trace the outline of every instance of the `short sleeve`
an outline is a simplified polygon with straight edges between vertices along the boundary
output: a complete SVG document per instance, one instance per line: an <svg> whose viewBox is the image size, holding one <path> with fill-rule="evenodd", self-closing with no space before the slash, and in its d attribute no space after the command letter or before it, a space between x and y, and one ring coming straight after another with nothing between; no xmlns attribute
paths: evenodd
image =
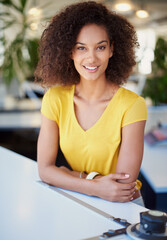
<svg viewBox="0 0 167 240"><path fill-rule="evenodd" d="M42 114L49 119L57 122L58 125L59 119L58 121L59 117L59 113L58 102L59 102L57 98L55 93L54 93L53 89L49 89L44 95L42 100L41 111Z"/></svg>
<svg viewBox="0 0 167 240"><path fill-rule="evenodd" d="M123 119L122 123L122 127L126 126L127 125L138 121L147 120L147 108L144 98L139 96L136 100L125 113Z"/></svg>

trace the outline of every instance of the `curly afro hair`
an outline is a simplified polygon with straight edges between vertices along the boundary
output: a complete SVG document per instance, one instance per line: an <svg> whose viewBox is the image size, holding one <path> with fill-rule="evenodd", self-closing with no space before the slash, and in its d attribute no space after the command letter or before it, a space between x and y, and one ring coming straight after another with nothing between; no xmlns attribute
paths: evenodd
<svg viewBox="0 0 167 240"><path fill-rule="evenodd" d="M71 58L72 51L76 43L77 37L82 27L88 24L96 24L105 27L110 40L110 44L114 43L114 50L113 55L109 60L108 66L106 70L106 77L108 81L111 81L119 85L123 84L129 76L133 67L136 63L135 58L135 49L138 45L135 29L125 18L112 11L109 11L104 5L93 1L84 2L73 4L69 6L53 17L50 23L43 33L40 41L39 50L39 61L35 73L35 79L44 86L51 86L57 84L68 86L79 83L80 77L74 66L73 60Z"/></svg>

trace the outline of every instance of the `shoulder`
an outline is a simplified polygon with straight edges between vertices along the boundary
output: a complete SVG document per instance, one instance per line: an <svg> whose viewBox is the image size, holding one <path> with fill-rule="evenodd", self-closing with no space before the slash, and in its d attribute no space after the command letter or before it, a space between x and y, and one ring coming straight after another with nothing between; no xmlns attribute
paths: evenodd
<svg viewBox="0 0 167 240"><path fill-rule="evenodd" d="M125 126L129 124L134 122L146 120L147 118L147 107L145 101L145 99L137 94L127 89L123 88L122 87L120 96L121 100L121 109L123 113L124 116L123 117L122 126Z"/></svg>
<svg viewBox="0 0 167 240"><path fill-rule="evenodd" d="M43 97L42 104L43 105L49 105L55 107L60 107L60 106L68 103L73 93L74 86L75 85L66 87L58 85L53 87L52 87L48 89L45 93Z"/></svg>
<svg viewBox="0 0 167 240"><path fill-rule="evenodd" d="M145 100L145 99L134 92L123 87L121 87L120 92L120 101L124 104L122 105L126 105L127 107L130 106L128 107L132 106L135 103L140 103L138 104L146 105Z"/></svg>
<svg viewBox="0 0 167 240"><path fill-rule="evenodd" d="M139 97L141 97L139 95L134 92L133 92L130 90L123 87L121 87L120 89L121 91L121 95L120 93L121 97L122 98L128 100L132 100L132 101L138 98Z"/></svg>
<svg viewBox="0 0 167 240"><path fill-rule="evenodd" d="M41 112L48 118L57 122L59 126L59 119L62 109L67 110L68 106L70 103L69 98L70 100L70 96L72 96L73 91L73 87L65 87L59 86L56 86L49 88L44 95L42 102L41 108Z"/></svg>
<svg viewBox="0 0 167 240"><path fill-rule="evenodd" d="M58 86L54 86L48 89L44 95L44 98L47 98L51 100L52 102L52 100L56 100L60 99L61 100L67 98L72 95L74 87L75 86L64 86L56 85Z"/></svg>
<svg viewBox="0 0 167 240"><path fill-rule="evenodd" d="M57 96L61 97L62 96L69 94L71 94L73 90L73 86L64 86L56 85L58 86L54 86L48 89L46 93L50 95Z"/></svg>

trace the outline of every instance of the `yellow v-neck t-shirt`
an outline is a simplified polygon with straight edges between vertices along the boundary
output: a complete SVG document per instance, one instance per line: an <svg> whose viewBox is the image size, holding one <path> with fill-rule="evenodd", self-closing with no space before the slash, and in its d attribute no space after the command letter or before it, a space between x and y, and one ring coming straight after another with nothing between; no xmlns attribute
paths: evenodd
<svg viewBox="0 0 167 240"><path fill-rule="evenodd" d="M92 127L85 131L79 124L76 118L74 108L74 103L73 99L74 95L75 85L71 87L56 86L49 89L45 94L43 98L41 110L43 115L57 123L59 128L59 140L61 149L67 161L73 170L80 171L85 171L88 173L96 171L103 175L115 172L121 141L121 128L129 124L139 121L146 120L147 116L147 110L145 102L143 98L135 93L122 87L121 86L110 101L100 118Z"/></svg>

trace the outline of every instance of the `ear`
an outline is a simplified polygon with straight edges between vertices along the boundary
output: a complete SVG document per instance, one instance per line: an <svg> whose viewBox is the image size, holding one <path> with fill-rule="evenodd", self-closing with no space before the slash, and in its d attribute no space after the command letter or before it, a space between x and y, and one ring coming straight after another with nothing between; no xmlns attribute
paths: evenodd
<svg viewBox="0 0 167 240"><path fill-rule="evenodd" d="M110 47L110 54L109 58L111 58L113 56L114 48L114 44L113 41Z"/></svg>

